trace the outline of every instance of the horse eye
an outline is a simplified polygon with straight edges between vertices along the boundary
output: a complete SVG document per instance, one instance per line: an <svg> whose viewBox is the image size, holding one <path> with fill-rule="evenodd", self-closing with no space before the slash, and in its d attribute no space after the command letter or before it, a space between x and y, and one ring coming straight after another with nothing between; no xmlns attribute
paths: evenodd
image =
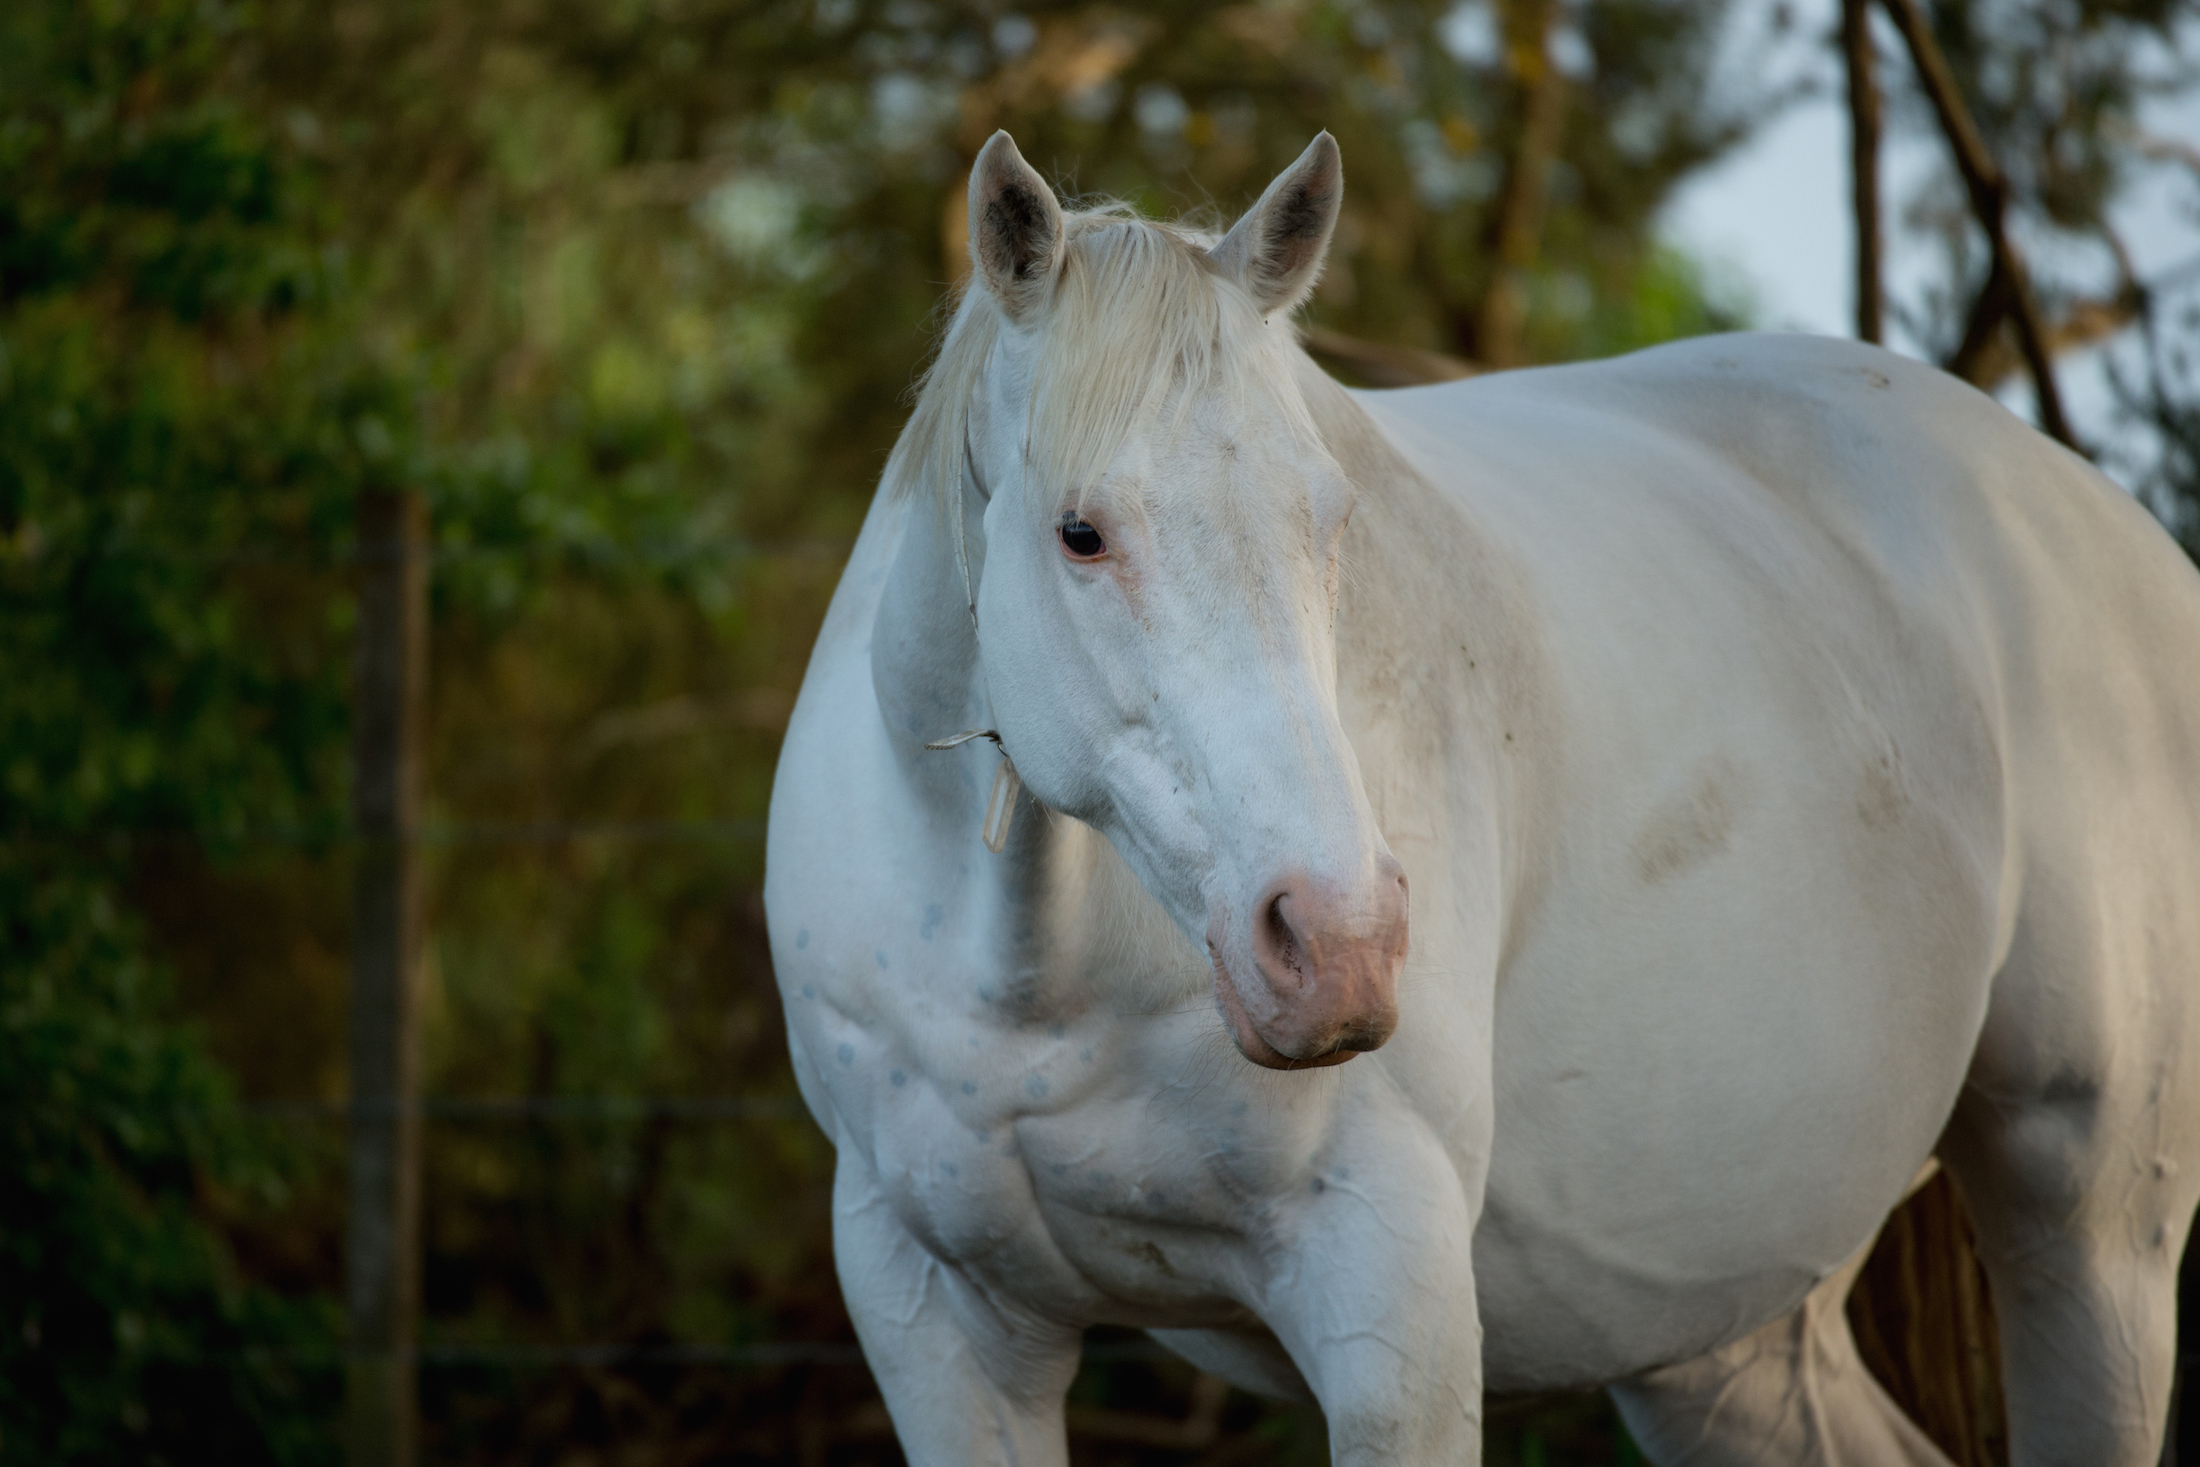
<svg viewBox="0 0 2200 1467"><path fill-rule="evenodd" d="M1104 539L1094 527L1079 516L1065 516L1059 527L1059 534L1065 550L1076 559L1093 559L1104 553L1106 546Z"/></svg>

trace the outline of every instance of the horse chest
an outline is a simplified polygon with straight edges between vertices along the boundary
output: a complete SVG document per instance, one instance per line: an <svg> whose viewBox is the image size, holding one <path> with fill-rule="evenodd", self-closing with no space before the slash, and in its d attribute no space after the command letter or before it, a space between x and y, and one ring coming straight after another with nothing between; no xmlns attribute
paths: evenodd
<svg viewBox="0 0 2200 1467"><path fill-rule="evenodd" d="M1037 1309L1148 1327L1240 1324L1268 1217L1278 1160L1298 1149L1242 1097L1158 1093L1126 1078L1140 1068L1124 1051L1123 1035L1062 1026L933 1046L941 1054L925 1074L911 1071L884 1104L863 1103L864 1142L884 1193L907 1228L934 1253Z"/></svg>

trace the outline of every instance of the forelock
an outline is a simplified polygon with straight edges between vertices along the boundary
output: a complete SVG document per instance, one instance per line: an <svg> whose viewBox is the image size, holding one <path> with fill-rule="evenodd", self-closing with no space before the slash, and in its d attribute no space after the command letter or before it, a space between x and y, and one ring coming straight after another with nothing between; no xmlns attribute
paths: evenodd
<svg viewBox="0 0 2200 1467"><path fill-rule="evenodd" d="M1312 447L1319 435L1292 380L1289 326L1269 326L1244 288L1214 269L1200 234L1139 218L1127 206L1108 204L1067 215L1064 261L1053 301L1044 319L1026 434L1027 480L1047 501L1076 500L1089 490L1135 429L1212 392L1245 405L1263 388L1282 407L1291 433ZM971 403L1005 324L983 287L966 288L937 356L921 381L917 405L887 467L891 493L912 493L925 484L944 497L958 488Z"/></svg>

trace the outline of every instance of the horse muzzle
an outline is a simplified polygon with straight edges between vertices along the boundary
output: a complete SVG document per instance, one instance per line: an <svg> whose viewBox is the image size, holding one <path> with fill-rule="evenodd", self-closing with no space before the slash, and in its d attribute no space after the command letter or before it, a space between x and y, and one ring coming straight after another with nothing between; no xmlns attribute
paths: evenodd
<svg viewBox="0 0 2200 1467"><path fill-rule="evenodd" d="M1268 886L1253 905L1250 938L1226 959L1222 945L1211 938L1218 1002L1237 1047L1248 1060L1273 1069L1299 1069L1337 1064L1385 1044L1397 1027L1397 981L1408 947L1408 888L1403 870L1392 856L1380 852L1367 879L1349 884L1323 881L1301 872L1290 873Z"/></svg>

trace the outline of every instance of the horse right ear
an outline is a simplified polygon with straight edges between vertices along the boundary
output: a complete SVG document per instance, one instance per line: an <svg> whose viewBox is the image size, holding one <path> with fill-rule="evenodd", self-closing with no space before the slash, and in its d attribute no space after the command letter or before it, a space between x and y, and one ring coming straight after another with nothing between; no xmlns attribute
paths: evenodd
<svg viewBox="0 0 2200 1467"><path fill-rule="evenodd" d="M1064 252L1064 224L1061 210L1049 185L1022 157L1006 131L997 131L981 150L973 166L968 192L970 252L977 274L1012 321L1027 322L1048 300Z"/></svg>

